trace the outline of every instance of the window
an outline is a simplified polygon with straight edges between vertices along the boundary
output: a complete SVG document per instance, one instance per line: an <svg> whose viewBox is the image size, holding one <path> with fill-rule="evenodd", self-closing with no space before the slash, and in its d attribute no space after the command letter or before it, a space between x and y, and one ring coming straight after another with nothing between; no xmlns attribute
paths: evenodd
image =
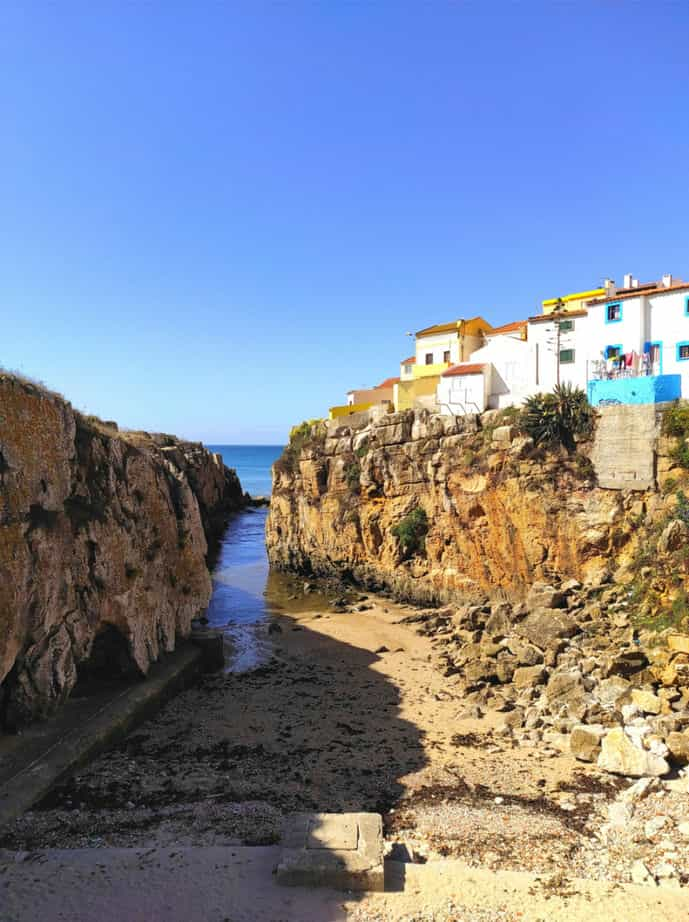
<svg viewBox="0 0 689 922"><path fill-rule="evenodd" d="M685 299L684 310L684 314L689 316L689 297L688 295Z"/></svg>
<svg viewBox="0 0 689 922"><path fill-rule="evenodd" d="M619 357L622 353L622 345L608 345L605 350L605 358L615 358Z"/></svg>
<svg viewBox="0 0 689 922"><path fill-rule="evenodd" d="M607 304L606 311L606 323L618 322L622 320L622 306L620 302Z"/></svg>
<svg viewBox="0 0 689 922"><path fill-rule="evenodd" d="M682 342L677 344L677 360L682 361L689 360L689 342Z"/></svg>
<svg viewBox="0 0 689 922"><path fill-rule="evenodd" d="M559 325L560 331L563 332L571 332L574 328L574 320L562 320Z"/></svg>
<svg viewBox="0 0 689 922"><path fill-rule="evenodd" d="M404 375L408 375L412 374L412 365L410 364L406 364L408 365L404 365Z"/></svg>
<svg viewBox="0 0 689 922"><path fill-rule="evenodd" d="M575 349L564 349L560 351L559 360L561 364L569 364L574 363L575 359Z"/></svg>
<svg viewBox="0 0 689 922"><path fill-rule="evenodd" d="M428 365L432 365L433 363L433 353L426 353L425 358L425 364Z"/></svg>
<svg viewBox="0 0 689 922"><path fill-rule="evenodd" d="M443 354L443 362L446 363L450 363L451 360L450 355L450 350L446 350Z"/></svg>

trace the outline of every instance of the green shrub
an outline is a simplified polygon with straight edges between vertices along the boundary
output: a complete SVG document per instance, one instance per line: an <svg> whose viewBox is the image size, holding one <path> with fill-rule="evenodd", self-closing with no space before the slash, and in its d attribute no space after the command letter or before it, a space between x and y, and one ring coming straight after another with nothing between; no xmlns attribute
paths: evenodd
<svg viewBox="0 0 689 922"><path fill-rule="evenodd" d="M595 412L589 404L584 390L565 384L557 386L551 394L537 394L527 398L519 418L520 428L531 437L536 445L553 446L562 445L571 453L575 451L577 437L588 437L592 436L595 417Z"/></svg>
<svg viewBox="0 0 689 922"><path fill-rule="evenodd" d="M684 403L676 402L664 410L662 422L662 431L664 435L680 438L686 438L689 434L689 403Z"/></svg>
<svg viewBox="0 0 689 922"><path fill-rule="evenodd" d="M584 479L595 479L595 469L591 460L588 456L581 453L577 453L574 459L576 466L577 474Z"/></svg>
<svg viewBox="0 0 689 922"><path fill-rule="evenodd" d="M368 453L369 447L369 441L367 436L362 441L361 445L355 450L355 453L358 458L361 459Z"/></svg>
<svg viewBox="0 0 689 922"><path fill-rule="evenodd" d="M672 447L669 452L671 459L684 469L689 469L689 445L687 441L689 437L689 403L676 402L664 410L662 421L662 434L678 439L677 444Z"/></svg>
<svg viewBox="0 0 689 922"><path fill-rule="evenodd" d="M416 507L391 529L391 533L398 538L404 559L408 558L417 553L422 552L425 548L425 538L429 528L427 515L424 509L420 507Z"/></svg>
<svg viewBox="0 0 689 922"><path fill-rule="evenodd" d="M344 466L344 474L349 490L353 492L358 492L360 485L360 477L361 471L357 462L352 462Z"/></svg>
<svg viewBox="0 0 689 922"><path fill-rule="evenodd" d="M675 477L670 476L663 482L662 486L661 491L663 495L668 495L674 492L677 486L677 481Z"/></svg>

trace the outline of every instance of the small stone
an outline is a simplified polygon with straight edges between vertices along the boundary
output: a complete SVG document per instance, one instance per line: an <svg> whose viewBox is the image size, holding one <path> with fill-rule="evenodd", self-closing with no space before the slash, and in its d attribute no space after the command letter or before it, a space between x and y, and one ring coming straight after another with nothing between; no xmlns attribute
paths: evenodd
<svg viewBox="0 0 689 922"><path fill-rule="evenodd" d="M660 815L652 818L645 823L644 828L644 834L647 839L651 840L658 835L659 832L667 827L672 822L668 816Z"/></svg>
<svg viewBox="0 0 689 922"><path fill-rule="evenodd" d="M657 885L655 879L646 865L642 860L638 860L633 863L631 870L631 878L632 882L638 885L655 886Z"/></svg>

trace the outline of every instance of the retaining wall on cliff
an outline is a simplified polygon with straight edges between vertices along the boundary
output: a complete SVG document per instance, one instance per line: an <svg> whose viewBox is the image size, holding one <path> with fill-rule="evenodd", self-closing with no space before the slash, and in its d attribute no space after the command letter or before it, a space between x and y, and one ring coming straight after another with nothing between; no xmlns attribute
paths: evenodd
<svg viewBox="0 0 689 922"><path fill-rule="evenodd" d="M404 411L354 429L329 423L297 452L289 450L275 466L271 510L267 526L267 544L270 562L277 567L350 577L368 586L385 586L402 596L439 601L485 593L521 596L534 580L558 577L599 578L615 569L633 543L638 503L650 505L659 500L652 491L642 495L598 487L589 458L591 444L571 459L564 453L546 455L508 426L497 427L494 413L482 419L432 416L426 412ZM406 559L394 529L417 506L424 510L430 524L424 548ZM643 486L653 487L653 478L649 476Z"/></svg>
<svg viewBox="0 0 689 922"><path fill-rule="evenodd" d="M82 669L95 657L97 668L145 673L152 662L190 632L191 621L209 602L211 583L206 561L207 543L204 522L211 538L224 517L243 500L237 476L200 445L142 433L119 433L114 425L81 416L62 398L13 376L0 374L0 724L8 725L47 713L68 696Z"/></svg>

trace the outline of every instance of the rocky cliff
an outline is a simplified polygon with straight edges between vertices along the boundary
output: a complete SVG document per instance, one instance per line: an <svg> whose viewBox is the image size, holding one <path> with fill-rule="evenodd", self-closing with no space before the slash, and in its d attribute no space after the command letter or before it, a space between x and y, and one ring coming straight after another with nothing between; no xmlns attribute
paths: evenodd
<svg viewBox="0 0 689 922"><path fill-rule="evenodd" d="M0 722L6 726L47 713L67 697L81 673L108 671L146 673L150 665L190 631L191 621L208 603L212 587L206 561L209 540L216 538L228 514L244 500L237 476L199 444L181 442L169 436L118 432L116 425L78 414L65 399L11 375L0 375Z"/></svg>
<svg viewBox="0 0 689 922"><path fill-rule="evenodd" d="M403 596L419 600L436 601L502 591L514 598L522 597L534 580L603 575L630 544L634 532L632 510L641 508L639 494L597 489L590 460L585 453L546 455L505 421L492 415L461 419L410 411L385 416L357 430L344 425L319 424L292 443L275 466L272 506L266 535L270 560L276 567L351 577L368 587L384 586ZM426 532L412 549L404 539L404 528L417 509L426 517Z"/></svg>

